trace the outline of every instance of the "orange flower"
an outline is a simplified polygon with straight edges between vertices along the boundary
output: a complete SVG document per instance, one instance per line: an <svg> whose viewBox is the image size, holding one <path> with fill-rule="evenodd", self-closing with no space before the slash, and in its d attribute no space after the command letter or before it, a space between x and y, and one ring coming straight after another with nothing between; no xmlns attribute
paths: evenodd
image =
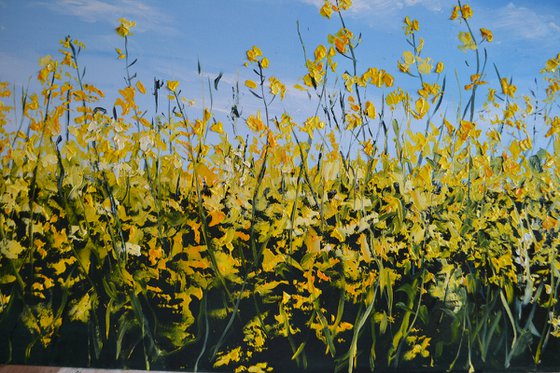
<svg viewBox="0 0 560 373"><path fill-rule="evenodd" d="M450 17L451 20L453 20L457 19L458 15L460 9L459 6L455 6L452 11L452 13Z"/></svg>
<svg viewBox="0 0 560 373"><path fill-rule="evenodd" d="M493 33L489 30L485 28L481 28L480 31L481 35L483 39L483 40L487 40L488 42L492 42L493 40Z"/></svg>
<svg viewBox="0 0 560 373"><path fill-rule="evenodd" d="M473 88L474 86L486 84L486 81L484 81L480 80L481 76L480 74L474 74L470 76L471 83L467 85L464 86L465 90L469 90Z"/></svg>

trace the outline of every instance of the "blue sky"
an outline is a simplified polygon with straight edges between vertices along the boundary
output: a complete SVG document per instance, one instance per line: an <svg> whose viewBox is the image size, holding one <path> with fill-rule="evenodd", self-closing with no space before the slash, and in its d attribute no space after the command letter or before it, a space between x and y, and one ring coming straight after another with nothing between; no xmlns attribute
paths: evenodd
<svg viewBox="0 0 560 373"><path fill-rule="evenodd" d="M23 85L38 72L38 59L46 54L57 55L58 41L69 34L85 43L86 48L80 56L82 66L87 66L86 80L96 85L107 93L106 106L110 107L118 88L123 88L124 64L117 59L115 48L122 47L122 40L114 31L121 16L138 22L130 42L130 54L139 61L133 68L148 88L154 78L180 80L183 93L189 98L208 102L206 83L197 74L197 60L207 76L214 77L220 72L224 73L219 93L215 94L215 110L227 112L231 101L230 86L251 77L250 72L243 67L246 49L257 44L271 61L270 73L291 86L305 74L302 50L296 31L296 20L300 25L301 33L310 54L317 43L326 43L327 34L335 32L339 27L338 22L321 17L317 11L323 0L137 0L0 0L0 80ZM464 28L457 22L448 21L454 0L354 0L354 8L345 16L349 27L364 39L358 50L358 68L363 71L369 66L383 68L395 75L397 85L405 87L414 81L397 72L396 63L407 46L402 30L402 20L407 15L420 21L420 35L426 40L425 55L445 62L451 91L458 90L454 75L455 68L463 85L471 72L464 60L473 58L458 50L457 33ZM534 87L533 81L546 60L560 52L560 0L475 0L469 2L475 14L472 24L475 29L486 27L494 32L494 42L487 45L490 66L494 62L505 76L512 76L523 92ZM276 108L307 115L302 92L289 88L287 99ZM257 109L258 102L245 90L242 99L246 114ZM487 70L489 83L497 80L492 68Z"/></svg>

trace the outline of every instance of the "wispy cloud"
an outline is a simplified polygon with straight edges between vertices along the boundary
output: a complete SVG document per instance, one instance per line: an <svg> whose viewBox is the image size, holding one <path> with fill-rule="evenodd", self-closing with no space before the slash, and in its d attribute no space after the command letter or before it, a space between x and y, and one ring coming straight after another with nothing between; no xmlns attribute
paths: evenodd
<svg viewBox="0 0 560 373"><path fill-rule="evenodd" d="M552 12L540 13L532 9L510 3L498 10L493 18L493 26L495 30L502 31L514 36L529 40L533 40L544 41L550 37L557 41L560 37L560 24L557 23L558 15Z"/></svg>
<svg viewBox="0 0 560 373"><path fill-rule="evenodd" d="M354 0L351 8L350 9L350 14L364 16L375 16L382 17L391 14L397 13L407 8L415 6L419 6L431 11L438 12L442 10L445 5L445 0ZM322 0L300 0L306 3L311 4L317 7L321 7L325 1Z"/></svg>
<svg viewBox="0 0 560 373"><path fill-rule="evenodd" d="M120 17L124 17L136 21L138 25L137 32L150 31L158 31L162 33L173 33L174 29L168 26L171 20L171 16L161 11L161 7L155 8L141 1L131 0L117 0L113 1L97 0L56 0L52 1L39 1L32 4L45 7L54 12L65 15L76 17L87 23L100 22L104 22L117 24Z"/></svg>

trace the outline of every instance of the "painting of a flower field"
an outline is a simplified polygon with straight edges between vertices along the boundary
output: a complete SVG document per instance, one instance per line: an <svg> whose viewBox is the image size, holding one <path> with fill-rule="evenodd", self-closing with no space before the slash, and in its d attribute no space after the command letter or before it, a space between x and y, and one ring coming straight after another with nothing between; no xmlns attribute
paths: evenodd
<svg viewBox="0 0 560 373"><path fill-rule="evenodd" d="M6 76L0 87L0 363L156 370L249 372L478 371L560 369L560 155L560 50L551 50L534 72L535 89L522 90L506 67L491 62L489 46L499 48L494 31L477 20L477 8L464 1L446 3L441 21L461 29L446 53L459 56L468 74L459 74L453 63L427 55L422 19L405 17L398 26L402 53L386 67L371 66L361 57L363 34L348 27L352 0L321 0L314 16L336 31L319 34L321 44L310 44L298 27L293 39L302 53L295 63L304 71L292 85L278 77L272 52L248 40L240 62L245 75L226 92L230 103L226 113L214 107L215 96L224 90L223 74L204 74L204 63L196 65L202 84L195 88L177 80L138 76L136 68L144 62L130 50L130 43L142 38L140 21L123 18L109 30L121 43L107 47L124 75L113 93L100 89L86 74L87 45L73 35L53 40L51 54L41 58L33 79L36 89L19 89ZM244 108L243 99L255 103L256 110ZM300 99L288 101L289 92Z"/></svg>

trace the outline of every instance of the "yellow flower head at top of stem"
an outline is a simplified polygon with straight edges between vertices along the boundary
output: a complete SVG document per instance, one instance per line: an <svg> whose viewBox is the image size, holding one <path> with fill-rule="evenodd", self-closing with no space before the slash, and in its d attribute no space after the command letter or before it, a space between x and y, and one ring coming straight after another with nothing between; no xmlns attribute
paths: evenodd
<svg viewBox="0 0 560 373"><path fill-rule="evenodd" d="M257 57L261 56L262 55L262 51L256 46L253 46L252 48L246 51L246 54L248 61L255 62L257 61Z"/></svg>
<svg viewBox="0 0 560 373"><path fill-rule="evenodd" d="M176 92L177 89L179 85L179 82L177 81L167 81L167 88L172 92Z"/></svg>
<svg viewBox="0 0 560 373"><path fill-rule="evenodd" d="M264 57L262 52L261 49L254 45L250 49L246 51L247 62L243 63L246 68L251 62L256 62L261 68L265 69L269 67L269 62L268 58Z"/></svg>
<svg viewBox="0 0 560 373"><path fill-rule="evenodd" d="M404 25L403 27L405 31L405 35L410 35L417 31L419 31L419 24L418 20L415 19L411 20L407 15L404 20Z"/></svg>
<svg viewBox="0 0 560 373"><path fill-rule="evenodd" d="M126 37L133 34L131 34L131 29L136 26L136 22L128 20L124 18L120 18L119 21L120 22L119 26L115 29L118 35L122 37Z"/></svg>

